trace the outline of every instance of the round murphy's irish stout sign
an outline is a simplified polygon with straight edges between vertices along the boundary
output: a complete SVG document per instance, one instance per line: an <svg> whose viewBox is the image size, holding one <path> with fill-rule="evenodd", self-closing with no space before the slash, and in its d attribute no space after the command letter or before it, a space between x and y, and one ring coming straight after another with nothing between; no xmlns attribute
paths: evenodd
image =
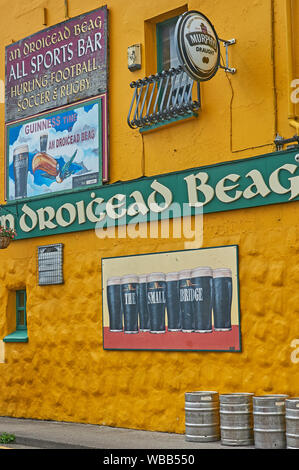
<svg viewBox="0 0 299 470"><path fill-rule="evenodd" d="M176 25L175 34L175 41L179 60L185 71L193 80L200 81L205 81L211 79L218 70L220 58L219 42L217 34L211 22L201 13L197 11L189 11L180 16Z"/></svg>

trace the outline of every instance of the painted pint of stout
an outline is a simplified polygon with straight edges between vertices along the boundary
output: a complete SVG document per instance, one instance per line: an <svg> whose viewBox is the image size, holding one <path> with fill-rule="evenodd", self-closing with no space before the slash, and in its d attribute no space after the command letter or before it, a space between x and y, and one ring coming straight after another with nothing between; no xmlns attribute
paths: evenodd
<svg viewBox="0 0 299 470"><path fill-rule="evenodd" d="M48 134L41 134L40 137L40 149L41 153L46 153L47 149L48 138Z"/></svg>
<svg viewBox="0 0 299 470"><path fill-rule="evenodd" d="M194 295L192 283L191 278L191 270L183 270L179 272L179 296L181 315L181 324L183 332L190 332L194 331L194 308L193 303Z"/></svg>
<svg viewBox="0 0 299 470"><path fill-rule="evenodd" d="M13 165L15 184L15 198L20 198L27 197L27 182L29 159L29 147L25 144L14 149L13 156Z"/></svg>
<svg viewBox="0 0 299 470"><path fill-rule="evenodd" d="M122 306L121 303L120 277L112 277L107 280L107 300L109 315L109 328L111 332L118 332L123 331Z"/></svg>
<svg viewBox="0 0 299 470"><path fill-rule="evenodd" d="M139 289L138 294L139 316L139 326L141 332L150 331L150 321L147 303L147 275L144 274L139 276Z"/></svg>
<svg viewBox="0 0 299 470"><path fill-rule="evenodd" d="M165 273L152 273L147 276L147 302L148 310L150 318L150 333L165 333L165 319L166 297L166 290Z"/></svg>
<svg viewBox="0 0 299 470"><path fill-rule="evenodd" d="M130 334L138 333L138 291L139 279L137 275L133 274L134 275L127 275L123 276L120 280L121 288L121 299L123 308L124 318L124 332Z"/></svg>
<svg viewBox="0 0 299 470"><path fill-rule="evenodd" d="M232 271L228 268L213 269L213 305L214 327L214 331L226 331L231 330L231 315L232 293Z"/></svg>
<svg viewBox="0 0 299 470"><path fill-rule="evenodd" d="M167 321L168 331L180 331L181 329L180 307L179 296L179 276L178 272L166 273L166 295L167 317Z"/></svg>
<svg viewBox="0 0 299 470"><path fill-rule="evenodd" d="M206 333L212 332L212 307L213 299L212 295L213 291L213 270L209 267L199 267L191 270L191 281L194 293L193 297L194 317L194 328L195 332Z"/></svg>

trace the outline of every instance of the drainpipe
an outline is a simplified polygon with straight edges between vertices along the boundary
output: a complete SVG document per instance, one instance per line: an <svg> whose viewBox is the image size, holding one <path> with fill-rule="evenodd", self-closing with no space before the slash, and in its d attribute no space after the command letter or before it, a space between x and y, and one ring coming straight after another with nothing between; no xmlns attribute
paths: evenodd
<svg viewBox="0 0 299 470"><path fill-rule="evenodd" d="M291 100L290 85L294 79L294 65L293 42L292 14L292 0L286 0L286 18L287 40L287 53L288 75L288 85L289 83L288 90L289 88L288 95L288 116L289 124L296 129L296 134L299 135L299 125L298 116L296 116L295 105Z"/></svg>

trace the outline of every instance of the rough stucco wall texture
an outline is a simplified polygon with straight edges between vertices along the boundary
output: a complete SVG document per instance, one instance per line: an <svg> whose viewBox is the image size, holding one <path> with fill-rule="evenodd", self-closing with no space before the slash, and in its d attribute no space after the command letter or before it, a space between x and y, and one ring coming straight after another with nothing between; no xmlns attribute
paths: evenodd
<svg viewBox="0 0 299 470"><path fill-rule="evenodd" d="M27 302L28 343L5 343L5 363L0 363L0 415L79 422L180 433L184 432L184 392L204 389L226 392L285 393L297 397L299 382L299 364L291 361L291 343L298 335L299 291L299 239L298 202L213 214L204 216L203 247L239 244L240 297L242 353L210 352L104 351L102 341L101 282L101 258L184 249L184 240L172 239L100 239L91 231L15 242L1 252L0 273L0 338L13 331L13 312L10 301L10 293L26 286ZM287 124L287 104L285 91L283 11L280 2L274 2L276 18L276 69L267 58L271 51L271 1L189 2L188 9L199 9L212 18L221 37L238 39L238 49L231 50L231 65L239 67L238 73L231 79L234 87L233 102L229 83L223 71L202 87L203 109L198 119L143 136L127 127L125 121L130 102L129 81L145 76L144 69L133 76L126 68L126 47L137 42L143 42L144 20L182 6L183 2L170 0L132 3L112 0L106 2L110 11L110 83L111 181L123 180L142 176L143 160L146 175L150 175L261 154L273 150L276 111L281 134L289 138L294 132ZM39 288L36 275L36 246L63 242L65 285ZM29 14L25 7L28 2L17 2L24 9L9 11L7 0L1 0L0 4L8 13L0 18L0 24L6 17L7 27L1 29L2 46L43 28L38 16ZM64 1L47 1L49 25L64 21ZM70 14L74 16L97 7L99 2L88 0L83 8L80 1L69 1ZM273 69L276 75L277 91L273 94ZM1 146L3 156L3 108L1 104L2 141ZM39 9L45 5L37 0L33 6ZM258 16L257 38L252 38ZM248 83L250 73L255 70L255 74ZM18 37L12 35L13 30L18 31ZM274 103L274 94L277 99L277 109ZM4 78L3 64L0 76ZM22 24L22 14L27 21ZM261 64L264 75L261 79Z"/></svg>
<svg viewBox="0 0 299 470"><path fill-rule="evenodd" d="M1 267L1 304L4 311L6 304L6 287L12 289L26 282L29 344L6 344L6 363L1 365L1 390L0 415L95 423L116 426L184 433L184 392L201 389L214 389L222 393L244 391L259 393L285 393L296 396L298 388L298 365L290 362L291 342L296 336L296 324L298 317L298 293L296 287L299 279L298 260L299 255L298 226L291 223L296 213L296 204L269 206L266 215L263 208L247 210L242 217L238 210L223 214L210 215L204 219L204 237L210 246L235 243L239 244L242 353L186 352L104 351L102 347L101 290L100 260L103 255L116 256L123 253L131 254L184 248L182 241L174 240L167 241L151 240L145 247L135 240L123 240L116 244L108 240L98 240L93 232L80 234L82 247L90 247L77 255L77 241L67 235L59 238L65 245L65 285L39 288L36 284L35 251L28 241L27 256L16 262L7 258ZM6 333L2 317L2 333Z"/></svg>

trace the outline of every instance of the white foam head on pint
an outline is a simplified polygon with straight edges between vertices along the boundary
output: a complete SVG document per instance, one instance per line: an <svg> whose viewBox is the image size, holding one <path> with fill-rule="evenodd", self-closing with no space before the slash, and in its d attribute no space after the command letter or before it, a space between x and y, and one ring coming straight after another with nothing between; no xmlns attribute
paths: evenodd
<svg viewBox="0 0 299 470"><path fill-rule="evenodd" d="M24 145L19 146L14 149L13 155L17 155L27 153L29 152L29 148L27 144L22 144Z"/></svg>
<svg viewBox="0 0 299 470"><path fill-rule="evenodd" d="M232 272L230 268L218 268L213 270L213 276L214 278L225 277L232 277Z"/></svg>
<svg viewBox="0 0 299 470"><path fill-rule="evenodd" d="M139 283L139 279L138 275L134 274L129 274L131 275L124 275L124 276L120 278L120 283L122 284Z"/></svg>
<svg viewBox="0 0 299 470"><path fill-rule="evenodd" d="M113 276L113 277L108 278L107 281L107 286L114 285L119 285L120 283L120 277Z"/></svg>
<svg viewBox="0 0 299 470"><path fill-rule="evenodd" d="M189 279L191 276L191 270L187 269L179 271L179 279Z"/></svg>
<svg viewBox="0 0 299 470"><path fill-rule="evenodd" d="M191 276L192 278L203 277L213 277L213 271L211 267L196 267L198 268L194 268L191 272Z"/></svg>
<svg viewBox="0 0 299 470"><path fill-rule="evenodd" d="M147 274L141 274L143 275L139 275L139 283L146 283L147 281Z"/></svg>
<svg viewBox="0 0 299 470"><path fill-rule="evenodd" d="M179 273L177 272L168 272L170 273L166 273L166 281L175 281L179 279Z"/></svg>
<svg viewBox="0 0 299 470"><path fill-rule="evenodd" d="M147 282L165 281L165 273L158 272L156 273L151 273L147 275Z"/></svg>

